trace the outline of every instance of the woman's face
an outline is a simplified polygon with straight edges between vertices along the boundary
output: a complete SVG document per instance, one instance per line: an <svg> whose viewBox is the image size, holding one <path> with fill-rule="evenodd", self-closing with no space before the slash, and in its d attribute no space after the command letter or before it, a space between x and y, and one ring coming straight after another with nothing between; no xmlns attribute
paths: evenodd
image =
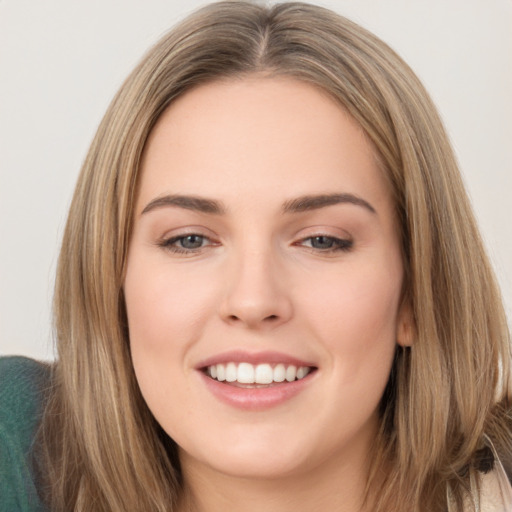
<svg viewBox="0 0 512 512"><path fill-rule="evenodd" d="M155 418L179 446L183 466L251 477L274 477L302 473L322 467L361 464L377 431L379 401L387 382L397 341L407 343L408 317L399 307L403 275L399 239L390 192L371 145L356 122L331 98L312 86L292 79L256 77L201 85L175 101L160 118L146 146L124 285L133 362L140 389Z"/></svg>

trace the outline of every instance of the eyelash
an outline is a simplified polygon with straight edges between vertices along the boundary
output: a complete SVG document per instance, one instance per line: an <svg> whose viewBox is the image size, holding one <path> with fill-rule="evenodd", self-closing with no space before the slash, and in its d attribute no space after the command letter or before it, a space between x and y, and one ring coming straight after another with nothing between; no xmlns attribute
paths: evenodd
<svg viewBox="0 0 512 512"><path fill-rule="evenodd" d="M353 246L353 241L348 239L342 239L335 237L327 235L323 235L319 234L305 238L301 240L297 243L303 246L304 242L316 240L323 239L327 240L331 242L331 247L325 248L316 248L311 245L310 246L306 246L314 252L318 252L322 254L330 254L340 252L347 252L351 250Z"/></svg>
<svg viewBox="0 0 512 512"><path fill-rule="evenodd" d="M207 245L219 245L210 240L207 236L196 233L186 233L188 234L181 235L164 240L158 244L165 249L173 253L182 254L192 254L196 253L205 247L202 243L201 246L196 248L188 248L178 247L177 243L186 239L193 237L202 239L202 242L208 241L211 243Z"/></svg>
<svg viewBox="0 0 512 512"><path fill-rule="evenodd" d="M219 245L206 236L198 233L187 233L187 234L176 236L169 239L162 240L158 245L163 248L175 254L192 255L200 251L206 247ZM342 239L327 235L318 234L313 236L307 237L298 241L294 245L304 247L315 253L326 254L331 254L341 252L349 252L353 247L353 241L348 239ZM201 239L201 244L199 247L189 248L179 247L178 243L183 243L184 240L191 237ZM313 240L320 241L321 244L321 240L330 242L330 247L316 248L313 245ZM310 241L310 245L305 245L306 241ZM205 246L204 242L209 242Z"/></svg>

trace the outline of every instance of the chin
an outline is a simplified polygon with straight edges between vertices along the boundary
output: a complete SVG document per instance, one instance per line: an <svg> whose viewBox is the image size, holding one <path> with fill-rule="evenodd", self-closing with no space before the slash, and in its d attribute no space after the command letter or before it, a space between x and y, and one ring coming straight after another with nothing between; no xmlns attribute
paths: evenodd
<svg viewBox="0 0 512 512"><path fill-rule="evenodd" d="M236 454L226 457L222 460L209 461L205 461L213 470L229 476L254 480L279 479L284 478L298 474L305 470L305 465L306 461L294 458L276 457L268 457L264 454L260 454L249 457Z"/></svg>
<svg viewBox="0 0 512 512"><path fill-rule="evenodd" d="M301 472L311 463L304 455L309 451L305 448L303 439L291 440L289 435L285 443L281 435L270 439L264 433L260 432L255 439L248 436L241 440L232 439L231 442L218 438L216 443L207 447L203 450L195 450L187 451L180 447L180 460L203 466L208 466L212 470L224 474L241 478L260 479L272 479L290 476Z"/></svg>

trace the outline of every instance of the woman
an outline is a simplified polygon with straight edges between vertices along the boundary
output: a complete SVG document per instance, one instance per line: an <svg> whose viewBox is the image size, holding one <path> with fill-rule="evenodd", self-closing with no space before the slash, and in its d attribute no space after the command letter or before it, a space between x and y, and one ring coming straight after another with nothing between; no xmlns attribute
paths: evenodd
<svg viewBox="0 0 512 512"><path fill-rule="evenodd" d="M43 390L44 414L35 443L33 479L48 510L276 510L421 511L508 510L512 502L506 472L510 475L512 446L510 410L510 342L498 289L486 258L447 137L427 93L412 72L384 43L354 24L326 10L300 3L266 8L243 2L221 2L198 11L159 42L128 78L104 117L83 168L70 211L59 262L55 300L58 357L47 388L38 380L24 388Z"/></svg>

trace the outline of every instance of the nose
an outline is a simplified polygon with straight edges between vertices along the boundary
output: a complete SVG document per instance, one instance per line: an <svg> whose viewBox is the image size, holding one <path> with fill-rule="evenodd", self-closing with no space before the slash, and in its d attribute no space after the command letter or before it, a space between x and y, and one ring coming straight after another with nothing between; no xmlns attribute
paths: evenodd
<svg viewBox="0 0 512 512"><path fill-rule="evenodd" d="M293 311L290 290L286 285L283 273L271 255L262 251L239 257L232 265L226 281L226 293L220 305L220 315L225 322L235 325L239 325L251 329L272 329L286 322L292 317Z"/></svg>

